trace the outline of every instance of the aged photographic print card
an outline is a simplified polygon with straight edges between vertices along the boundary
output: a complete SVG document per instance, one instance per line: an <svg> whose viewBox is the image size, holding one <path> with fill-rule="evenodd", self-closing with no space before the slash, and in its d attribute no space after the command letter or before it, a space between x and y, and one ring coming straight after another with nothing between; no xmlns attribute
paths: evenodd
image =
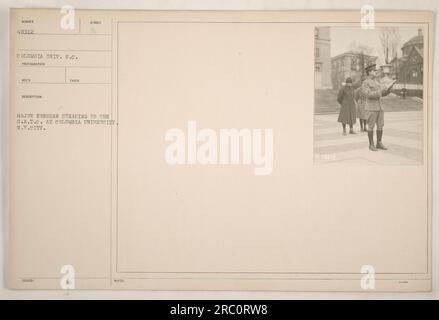
<svg viewBox="0 0 439 320"><path fill-rule="evenodd" d="M80 10L68 9L11 9L10 16L10 206L8 286L17 289L264 290L291 291L414 292L431 290L431 114L433 19L432 12L374 12L373 19L355 11L128 11Z"/></svg>

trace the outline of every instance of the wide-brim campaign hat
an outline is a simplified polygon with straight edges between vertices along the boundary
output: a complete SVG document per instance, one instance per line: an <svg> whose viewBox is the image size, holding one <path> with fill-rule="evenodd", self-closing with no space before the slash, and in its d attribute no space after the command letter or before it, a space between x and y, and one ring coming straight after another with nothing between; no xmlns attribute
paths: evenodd
<svg viewBox="0 0 439 320"><path fill-rule="evenodd" d="M373 64L369 65L365 67L365 71L369 72L367 71L375 70L376 68L376 64Z"/></svg>

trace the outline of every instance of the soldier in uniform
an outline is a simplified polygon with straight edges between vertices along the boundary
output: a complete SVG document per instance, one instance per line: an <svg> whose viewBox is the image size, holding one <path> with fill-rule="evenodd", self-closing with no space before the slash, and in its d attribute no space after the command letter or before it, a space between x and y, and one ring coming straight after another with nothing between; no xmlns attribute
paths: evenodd
<svg viewBox="0 0 439 320"><path fill-rule="evenodd" d="M365 68L365 70L367 77L364 81L361 88L362 92L364 92L366 99L365 110L368 112L367 127L369 142L369 149L372 151L377 151L377 149L388 150L383 144L382 141L384 122L384 111L381 100L381 97L388 95L393 85L389 86L387 89L383 90L377 78L376 64L372 64ZM377 139L377 143L375 147L373 130L376 124Z"/></svg>

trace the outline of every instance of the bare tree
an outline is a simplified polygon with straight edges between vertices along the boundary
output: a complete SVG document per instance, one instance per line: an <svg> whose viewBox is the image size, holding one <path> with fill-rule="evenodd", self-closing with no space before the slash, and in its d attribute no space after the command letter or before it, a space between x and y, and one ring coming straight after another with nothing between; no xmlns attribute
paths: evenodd
<svg viewBox="0 0 439 320"><path fill-rule="evenodd" d="M384 61L387 65L394 57L397 57L398 49L401 39L398 27L382 27L380 34L380 40L383 52Z"/></svg>
<svg viewBox="0 0 439 320"><path fill-rule="evenodd" d="M358 53L358 64L360 69L361 77L361 78L365 78L364 69L367 66L368 62L367 56L368 56L372 55L374 50L370 47L366 45L357 43L356 41L352 41L349 46L349 50Z"/></svg>
<svg viewBox="0 0 439 320"><path fill-rule="evenodd" d="M366 45L357 43L356 41L352 41L349 46L349 50L367 55L372 55L373 53L373 48L370 47Z"/></svg>
<svg viewBox="0 0 439 320"><path fill-rule="evenodd" d="M394 27L396 28L392 28L390 46L391 44L392 54L392 59L396 57L398 57L398 50L401 43L401 36L398 28Z"/></svg>

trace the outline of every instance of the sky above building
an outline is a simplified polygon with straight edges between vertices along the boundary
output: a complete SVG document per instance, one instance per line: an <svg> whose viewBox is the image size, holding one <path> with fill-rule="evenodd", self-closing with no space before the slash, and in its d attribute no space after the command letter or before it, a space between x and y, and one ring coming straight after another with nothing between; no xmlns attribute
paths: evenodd
<svg viewBox="0 0 439 320"><path fill-rule="evenodd" d="M353 27L330 27L331 51L331 58L359 46L365 46L370 49L369 54L379 57L377 62L379 65L384 64L384 51L380 39L380 35L382 28L368 29L363 29L359 27L351 28ZM401 48L405 42L418 34L419 26L408 27L398 27L401 41L399 42L397 53L398 57L402 56ZM424 29L423 32L425 34Z"/></svg>

